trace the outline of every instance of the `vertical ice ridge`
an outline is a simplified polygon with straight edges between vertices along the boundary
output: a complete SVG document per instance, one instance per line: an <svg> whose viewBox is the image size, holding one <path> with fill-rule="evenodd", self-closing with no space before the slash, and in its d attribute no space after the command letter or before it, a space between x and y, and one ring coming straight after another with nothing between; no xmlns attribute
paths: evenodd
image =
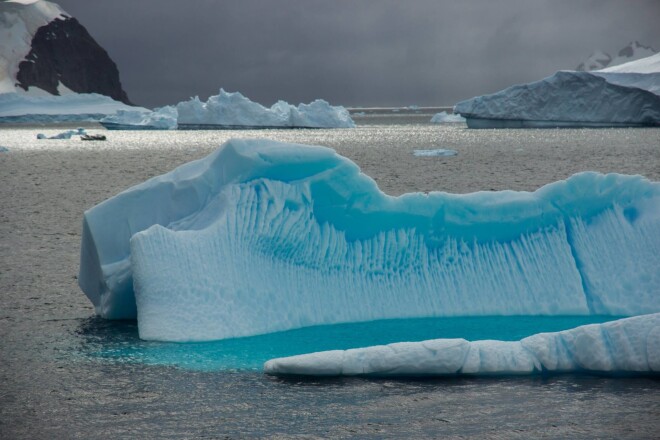
<svg viewBox="0 0 660 440"><path fill-rule="evenodd" d="M595 314L597 308L594 304L595 300L593 295L591 293L589 287L586 282L583 272L582 262L580 260L575 247L572 226L573 228L572 221L564 219L563 223L566 234L567 243L569 248L572 259L579 277L581 288L581 292L584 296L585 302L589 311L589 314Z"/></svg>
<svg viewBox="0 0 660 440"><path fill-rule="evenodd" d="M502 314L588 314L562 223L527 234L509 242L479 242L448 236L442 244L429 248L424 234L413 228L383 230L370 238L348 240L344 232L316 219L309 204L304 203L305 188L297 184L253 182L229 186L223 194L230 206L216 222L201 230L175 232L164 229L148 230L134 236L136 295L140 298L139 307L157 309L158 313L139 313L140 334L149 339L172 339L172 321L180 322L178 315L193 313L193 309L204 310L202 318L191 319L173 340L219 339L288 329L309 325L406 317ZM138 245L140 241L154 242L149 246ZM155 273L164 280L152 280Z"/></svg>

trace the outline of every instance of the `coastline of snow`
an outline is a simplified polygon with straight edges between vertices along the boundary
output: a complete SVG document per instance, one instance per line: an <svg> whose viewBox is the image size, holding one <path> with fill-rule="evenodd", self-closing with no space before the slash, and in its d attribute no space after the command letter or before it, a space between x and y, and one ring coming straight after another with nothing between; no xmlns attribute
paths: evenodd
<svg viewBox="0 0 660 440"><path fill-rule="evenodd" d="M498 375L520 375L558 373L660 374L660 313L616 320L601 324L591 324L560 332L536 334L518 341L503 341L487 340L471 342L463 339L440 339L417 342L404 342L356 349L327 351L269 360L264 365L264 373L273 375L352 376L356 375L387 376Z"/></svg>
<svg viewBox="0 0 660 440"><path fill-rule="evenodd" d="M34 96L29 94L15 93L0 94L0 122L52 122L97 120L109 114L113 114L119 110L142 111L147 112L147 109L140 107L132 107L106 96L97 94L77 94L73 93L60 96L50 95L44 95Z"/></svg>
<svg viewBox="0 0 660 440"><path fill-rule="evenodd" d="M332 106L324 100L316 100L309 104L300 104L296 107L283 101L279 101L269 108L248 99L238 92L230 93L221 89L218 95L211 96L206 102L200 101L198 97L177 104L178 118L178 125L180 129L232 128L351 128L356 127L347 109L340 106Z"/></svg>

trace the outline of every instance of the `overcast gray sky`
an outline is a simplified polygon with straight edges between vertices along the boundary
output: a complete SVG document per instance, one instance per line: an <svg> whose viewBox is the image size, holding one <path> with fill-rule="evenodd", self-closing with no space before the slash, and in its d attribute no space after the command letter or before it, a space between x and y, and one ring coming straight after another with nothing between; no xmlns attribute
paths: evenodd
<svg viewBox="0 0 660 440"><path fill-rule="evenodd" d="M150 107L175 103L195 95L205 99L222 87L229 91L240 91L253 100L269 105L281 98L295 104L322 97L334 104L354 106L452 105L459 100L501 89L511 84L539 79L561 69L573 69L596 48L615 53L633 39L660 50L660 0L326 0L251 0L231 1L209 0L115 0L111 1L55 0L81 22L117 63L125 90L133 102Z"/></svg>

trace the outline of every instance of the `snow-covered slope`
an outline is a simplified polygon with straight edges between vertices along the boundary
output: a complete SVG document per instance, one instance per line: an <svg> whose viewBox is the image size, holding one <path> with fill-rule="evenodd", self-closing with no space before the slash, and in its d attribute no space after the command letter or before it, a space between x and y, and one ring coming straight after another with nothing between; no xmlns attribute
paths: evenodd
<svg viewBox="0 0 660 440"><path fill-rule="evenodd" d="M645 58L619 65L603 69L594 73L630 73L645 74L660 73L660 53L658 53Z"/></svg>
<svg viewBox="0 0 660 440"><path fill-rule="evenodd" d="M116 65L76 19L70 16L54 3L42 0L13 0L0 2L0 116L5 121L40 122L93 119L123 109L131 109L129 100L121 86ZM72 98L67 95L80 95Z"/></svg>
<svg viewBox="0 0 660 440"><path fill-rule="evenodd" d="M614 68L591 72L560 71L549 77L535 82L513 86L494 94L476 97L456 104L453 111L466 117L468 126L472 128L576 127L649 126L660 126L660 54L655 55Z"/></svg>
<svg viewBox="0 0 660 440"><path fill-rule="evenodd" d="M595 52L591 55L576 68L577 71L587 71L600 70L609 67L617 66L626 63L654 55L657 52L651 47L642 45L637 41L633 41L619 51L614 57L607 53L599 50Z"/></svg>
<svg viewBox="0 0 660 440"><path fill-rule="evenodd" d="M525 374L567 372L627 373L660 374L660 314L651 314L599 324L587 325L560 332L538 334L513 342L487 340L471 342L461 339L442 339L419 342L407 342L356 349L321 352L270 360L264 364L264 371L268 374L288 374L326 376L349 375L402 376L421 375L462 375Z"/></svg>
<svg viewBox="0 0 660 440"><path fill-rule="evenodd" d="M107 318L138 318L140 336L146 339L189 341L240 337L313 325L404 317L494 315L629 314L660 312L660 208L660 185L636 176L580 174L542 188L533 193L506 191L457 195L440 193L387 196L353 163L327 148L278 143L265 140L232 140L207 157L135 186L85 212L84 219L79 284L95 306L98 314Z"/></svg>
<svg viewBox="0 0 660 440"><path fill-rule="evenodd" d="M196 98L177 104L178 118L178 125L180 129L194 128L340 128L351 128L355 126L347 110L340 106L332 106L323 100L317 100L309 104L301 104L296 107L283 101L279 101L269 108L263 106L250 100L237 92L229 93L221 89L218 95L211 96L205 103Z"/></svg>
<svg viewBox="0 0 660 440"><path fill-rule="evenodd" d="M59 6L51 2L31 0L0 1L0 51L0 93L8 93L17 91L16 80L20 64L30 52L32 41L39 28L48 24L57 18L67 18L68 16Z"/></svg>

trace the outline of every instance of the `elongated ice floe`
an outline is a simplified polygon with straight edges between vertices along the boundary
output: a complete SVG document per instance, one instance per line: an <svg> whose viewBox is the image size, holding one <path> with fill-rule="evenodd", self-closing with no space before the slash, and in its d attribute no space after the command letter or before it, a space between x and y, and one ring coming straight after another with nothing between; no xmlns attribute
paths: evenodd
<svg viewBox="0 0 660 440"><path fill-rule="evenodd" d="M406 342L355 349L326 351L270 360L263 365L266 374L331 376L348 375L401 376L428 375L460 375L527 374L573 372L625 373L660 374L660 314L652 314L598 324L587 325L560 332L536 334L518 341L503 341L487 340L470 342L464 339L440 339L417 342Z"/></svg>
<svg viewBox="0 0 660 440"><path fill-rule="evenodd" d="M211 96L205 103L196 97L180 103L176 106L178 113L178 125L179 129L212 128L351 128L355 126L348 111L343 106L332 106L324 100L316 100L308 104L300 104L296 107L283 101L279 101L268 108L250 100L238 92L229 93L221 89L218 95Z"/></svg>
<svg viewBox="0 0 660 440"><path fill-rule="evenodd" d="M98 314L107 318L137 318L141 338L184 341L232 338L314 325L392 318L433 316L601 314L633 315L660 311L660 184L635 176L582 173L531 192L484 192L462 195L440 193L387 196L353 162L324 147L280 143L264 140L232 140L210 155L131 188L84 212L79 284L95 306Z"/></svg>

